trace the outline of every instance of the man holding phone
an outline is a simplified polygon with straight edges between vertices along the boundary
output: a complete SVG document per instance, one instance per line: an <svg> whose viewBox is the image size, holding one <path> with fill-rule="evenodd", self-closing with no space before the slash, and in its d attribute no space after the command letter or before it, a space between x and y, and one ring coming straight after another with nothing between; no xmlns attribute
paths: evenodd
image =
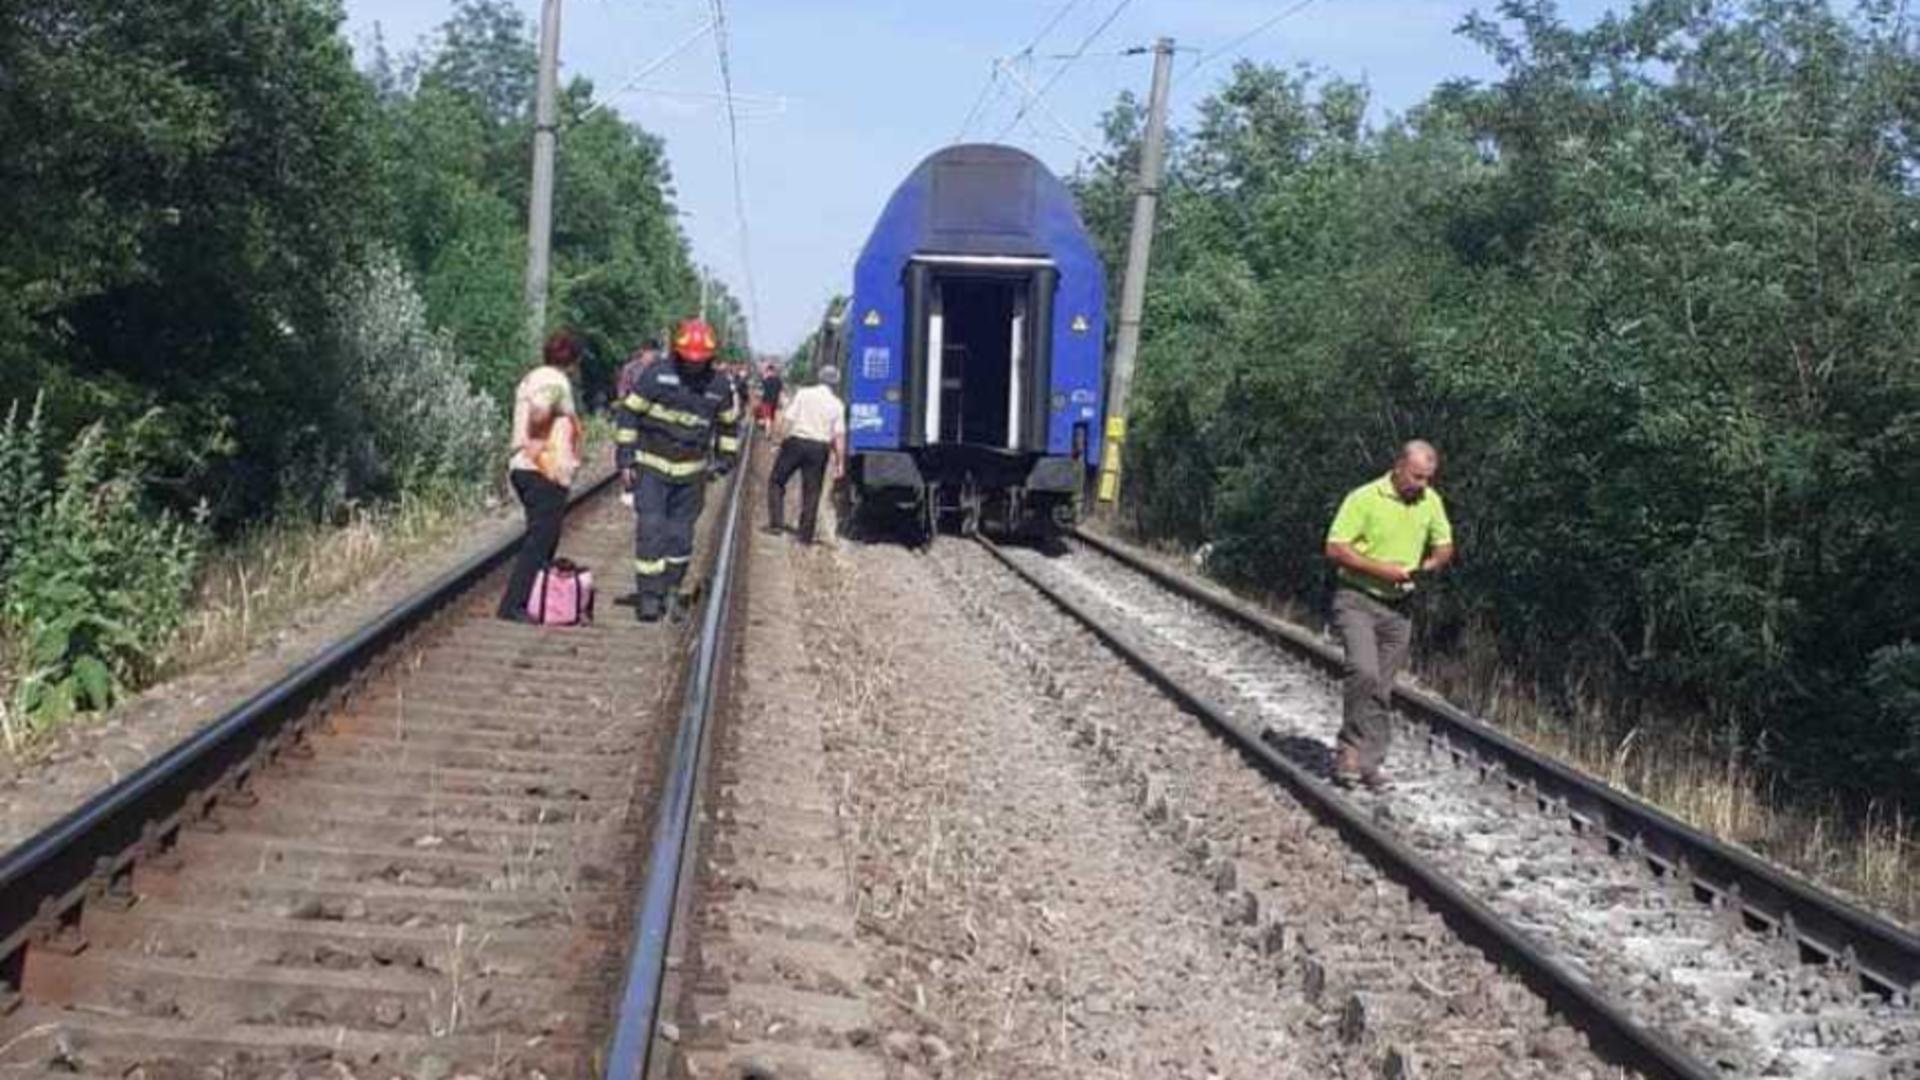
<svg viewBox="0 0 1920 1080"><path fill-rule="evenodd" d="M1342 729L1338 735L1333 780L1345 788L1358 784L1379 792L1389 786L1381 770L1391 741L1391 697L1394 680L1406 661L1412 634L1411 601L1417 586L1413 575L1437 572L1449 564L1455 555L1451 526L1440 493L1431 486L1439 464L1438 450L1422 439L1405 443L1389 473L1347 494L1326 536L1325 555L1337 566L1338 584L1333 600L1333 616L1346 656Z"/></svg>

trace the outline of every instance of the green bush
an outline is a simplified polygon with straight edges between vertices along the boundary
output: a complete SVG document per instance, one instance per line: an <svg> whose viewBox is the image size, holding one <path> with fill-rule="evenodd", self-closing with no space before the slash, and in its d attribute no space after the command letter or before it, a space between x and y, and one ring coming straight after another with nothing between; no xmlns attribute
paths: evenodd
<svg viewBox="0 0 1920 1080"><path fill-rule="evenodd" d="M67 450L54 483L44 482L46 454L38 406L23 420L15 402L0 433L0 480L4 480L5 548L0 553L0 629L10 641L11 666L5 739L14 748L31 732L85 710L102 710L148 677L170 634L180 625L203 541L203 527L142 505L140 461L128 453L138 436L114 435L103 422L87 427Z"/></svg>
<svg viewBox="0 0 1920 1080"><path fill-rule="evenodd" d="M1867 801L1920 788L1920 661L1910 640L1920 618L1920 369L1912 343L1920 338L1920 163L1913 123L1920 51L1895 9L1875 1L1848 15L1798 0L1757 0L1720 7L1645 2L1581 31L1540 0L1508 0L1498 21L1473 17L1464 28L1504 69L1497 83L1444 85L1410 114L1372 130L1357 125L1354 86L1242 63L1177 137L1151 276L1127 463L1130 507L1150 533L1212 543L1220 573L1314 603L1328 586L1320 539L1342 493L1385 469L1397 443L1418 435L1437 441L1464 557L1428 597L1423 625L1434 647L1472 627L1510 672L1552 704L1606 705L1621 725L1684 716L1751 751L1784 782ZM1114 147L1078 178L1082 209L1105 251L1120 250L1138 126L1125 99L1107 127Z"/></svg>
<svg viewBox="0 0 1920 1080"><path fill-rule="evenodd" d="M377 250L370 262L353 276L335 303L334 345L344 375L343 421L361 453L354 460L354 489L388 495L425 492L485 482L504 468L504 418L490 397L476 388L449 334L429 326L426 306L395 255Z"/></svg>

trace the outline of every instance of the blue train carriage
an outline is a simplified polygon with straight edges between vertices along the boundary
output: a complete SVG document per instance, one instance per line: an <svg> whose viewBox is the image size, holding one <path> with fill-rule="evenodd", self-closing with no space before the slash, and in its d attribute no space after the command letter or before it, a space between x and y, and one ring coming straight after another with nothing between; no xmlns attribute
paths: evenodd
<svg viewBox="0 0 1920 1080"><path fill-rule="evenodd" d="M909 514L929 539L943 521L968 534L984 525L1012 531L1043 530L1070 519L1100 451L1105 323L1104 272L1067 189L1044 165L1023 151L994 144L944 148L921 163L893 194L857 261L853 293L844 321L851 489L862 513L882 508Z"/></svg>

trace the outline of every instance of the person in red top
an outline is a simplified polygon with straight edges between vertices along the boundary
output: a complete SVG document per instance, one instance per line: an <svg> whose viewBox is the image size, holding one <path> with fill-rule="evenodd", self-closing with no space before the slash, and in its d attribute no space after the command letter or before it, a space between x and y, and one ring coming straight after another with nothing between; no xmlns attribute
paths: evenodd
<svg viewBox="0 0 1920 1080"><path fill-rule="evenodd" d="M773 363L768 363L763 366L760 390L761 396L756 411L756 416L765 432L772 434L781 403L781 396L783 389L783 381Z"/></svg>

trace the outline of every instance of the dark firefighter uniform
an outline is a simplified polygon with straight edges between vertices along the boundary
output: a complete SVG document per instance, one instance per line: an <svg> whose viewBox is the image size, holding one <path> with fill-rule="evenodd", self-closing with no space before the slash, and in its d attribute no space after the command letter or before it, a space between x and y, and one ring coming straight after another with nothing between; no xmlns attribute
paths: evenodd
<svg viewBox="0 0 1920 1080"><path fill-rule="evenodd" d="M703 361L677 355L672 363L657 363L640 374L616 411L616 462L632 478L637 524L635 568L640 619L651 622L663 613L667 595L678 586L691 559L695 527L702 509L706 474L726 475L737 457L739 408L730 380Z"/></svg>

